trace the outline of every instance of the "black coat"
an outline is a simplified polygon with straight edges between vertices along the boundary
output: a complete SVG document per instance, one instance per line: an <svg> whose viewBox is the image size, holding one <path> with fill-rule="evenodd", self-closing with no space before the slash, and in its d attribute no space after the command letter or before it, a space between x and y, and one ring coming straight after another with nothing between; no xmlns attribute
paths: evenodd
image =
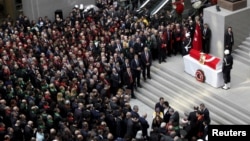
<svg viewBox="0 0 250 141"><path fill-rule="evenodd" d="M205 32L205 30L204 28L202 34L203 38L202 42L203 46L202 44L203 50L204 53L209 53L210 51L210 43L211 35L211 31L208 27Z"/></svg>
<svg viewBox="0 0 250 141"><path fill-rule="evenodd" d="M163 118L164 122L168 123L170 119L171 115L170 116L169 110L165 112ZM169 107L169 109L170 109L170 108Z"/></svg>
<svg viewBox="0 0 250 141"><path fill-rule="evenodd" d="M23 141L23 135L21 127L17 126L14 126L13 129L14 131L13 136L13 140L18 141Z"/></svg>
<svg viewBox="0 0 250 141"><path fill-rule="evenodd" d="M209 125L210 122L210 118L209 111L206 107L202 112L204 116L204 120L208 122Z"/></svg>
<svg viewBox="0 0 250 141"><path fill-rule="evenodd" d="M149 124L147 120L145 118L141 117L139 119L140 124L141 124L143 136L148 136L147 131L148 127L149 129Z"/></svg>
<svg viewBox="0 0 250 141"><path fill-rule="evenodd" d="M178 112L176 111L171 115L170 120L174 121L172 122L174 126L179 126L179 121L180 117Z"/></svg>
<svg viewBox="0 0 250 141"><path fill-rule="evenodd" d="M196 113L197 115L197 111L193 111L189 113L188 117L188 121L190 121L190 124L191 128L195 127L197 122L197 118Z"/></svg>
<svg viewBox="0 0 250 141"><path fill-rule="evenodd" d="M33 129L31 127L27 126L25 126L24 131L24 136L26 141L31 140L32 137L34 137Z"/></svg>
<svg viewBox="0 0 250 141"><path fill-rule="evenodd" d="M125 129L123 121L120 117L117 117L115 120L115 125L116 129L115 132L116 130L115 137L123 137L124 135L124 127Z"/></svg>
<svg viewBox="0 0 250 141"><path fill-rule="evenodd" d="M143 44L141 43L135 42L134 46L133 47L135 54L137 54L143 50Z"/></svg>
<svg viewBox="0 0 250 141"><path fill-rule="evenodd" d="M230 35L227 31L225 34L224 43L225 46L229 46L229 47L234 45L234 36L232 31Z"/></svg>
<svg viewBox="0 0 250 141"><path fill-rule="evenodd" d="M116 74L112 73L111 76L111 86L116 88L117 86L118 88L121 81L120 75L118 73Z"/></svg>
<svg viewBox="0 0 250 141"><path fill-rule="evenodd" d="M136 75L140 74L141 70L137 70L138 67L142 68L142 64L140 60L138 58L137 64L134 58L131 62L131 68L134 74Z"/></svg>
<svg viewBox="0 0 250 141"><path fill-rule="evenodd" d="M130 85L134 82L131 83L130 81L130 77L127 71L125 73L124 71L123 77L124 85ZM131 70L132 77L134 77L133 72Z"/></svg>
<svg viewBox="0 0 250 141"><path fill-rule="evenodd" d="M223 61L222 72L230 71L232 69L233 63L233 59L232 55L225 55Z"/></svg>
<svg viewBox="0 0 250 141"><path fill-rule="evenodd" d="M126 120L126 128L125 137L128 139L132 139L134 134L134 131L133 133L134 130L133 131L134 128L133 124L134 126L134 124L131 118L130 118Z"/></svg>

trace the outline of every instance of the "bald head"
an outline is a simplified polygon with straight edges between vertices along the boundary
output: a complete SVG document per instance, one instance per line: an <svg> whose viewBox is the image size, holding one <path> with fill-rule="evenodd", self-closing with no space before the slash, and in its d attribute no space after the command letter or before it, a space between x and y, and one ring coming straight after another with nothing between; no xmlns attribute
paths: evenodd
<svg viewBox="0 0 250 141"><path fill-rule="evenodd" d="M147 113L143 113L142 116L142 117L146 119L147 117Z"/></svg>

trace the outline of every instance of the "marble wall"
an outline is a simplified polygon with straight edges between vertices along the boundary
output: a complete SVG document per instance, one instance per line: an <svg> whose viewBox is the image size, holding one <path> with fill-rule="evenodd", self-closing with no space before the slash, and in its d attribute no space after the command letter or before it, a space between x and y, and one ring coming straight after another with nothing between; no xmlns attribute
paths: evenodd
<svg viewBox="0 0 250 141"><path fill-rule="evenodd" d="M224 34L227 27L231 26L233 30L234 34L235 43L233 49L235 49L240 45L242 41L244 41L246 37L249 37L250 33L250 21L247 17L249 16L250 12L250 8L249 6L245 8L239 10L233 11L231 11L221 8L220 7L221 11L216 11L216 6L212 6L205 9L204 10L204 23L208 23L209 26L212 32L211 43L211 54L212 54L218 57L223 57L224 47Z"/></svg>

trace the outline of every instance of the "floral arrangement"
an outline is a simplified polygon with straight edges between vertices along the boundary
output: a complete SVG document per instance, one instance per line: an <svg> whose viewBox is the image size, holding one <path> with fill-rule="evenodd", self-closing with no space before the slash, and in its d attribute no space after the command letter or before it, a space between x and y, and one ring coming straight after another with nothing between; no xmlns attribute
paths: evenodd
<svg viewBox="0 0 250 141"><path fill-rule="evenodd" d="M202 1L200 0L194 0L192 3L192 7L195 9L199 9L202 5Z"/></svg>
<svg viewBox="0 0 250 141"><path fill-rule="evenodd" d="M207 2L211 5L216 5L217 4L217 0L191 0L192 7L195 9L199 9Z"/></svg>
<svg viewBox="0 0 250 141"><path fill-rule="evenodd" d="M204 72L200 69L198 69L195 74L195 76L196 80L203 83L204 81L205 83L205 76Z"/></svg>

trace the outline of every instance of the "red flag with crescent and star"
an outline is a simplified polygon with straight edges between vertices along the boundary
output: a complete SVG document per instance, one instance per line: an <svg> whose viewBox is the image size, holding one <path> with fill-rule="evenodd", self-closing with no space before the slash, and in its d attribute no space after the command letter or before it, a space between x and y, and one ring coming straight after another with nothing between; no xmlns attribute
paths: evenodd
<svg viewBox="0 0 250 141"><path fill-rule="evenodd" d="M198 51L201 51L202 49L202 37L201 28L199 24L197 22L196 24L195 31L193 40L192 44L192 48Z"/></svg>

